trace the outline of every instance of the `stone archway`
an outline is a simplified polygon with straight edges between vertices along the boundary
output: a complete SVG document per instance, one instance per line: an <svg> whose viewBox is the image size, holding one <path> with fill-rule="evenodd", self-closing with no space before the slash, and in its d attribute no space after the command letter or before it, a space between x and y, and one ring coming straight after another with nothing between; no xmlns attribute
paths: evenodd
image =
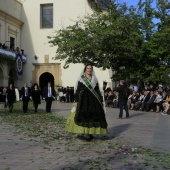
<svg viewBox="0 0 170 170"><path fill-rule="evenodd" d="M61 71L60 64L58 63L34 63L32 64L36 67L35 68L32 75L32 84L35 83L41 83L40 81L40 77L43 75L44 78L46 75L50 75L51 74L54 78L54 84L53 84L55 88L57 85L61 85Z"/></svg>
<svg viewBox="0 0 170 170"><path fill-rule="evenodd" d="M48 82L52 82L51 83L54 88L54 77L51 73L47 72L46 72L42 74L41 75L39 78L39 85L42 91L43 91L44 87L47 86Z"/></svg>

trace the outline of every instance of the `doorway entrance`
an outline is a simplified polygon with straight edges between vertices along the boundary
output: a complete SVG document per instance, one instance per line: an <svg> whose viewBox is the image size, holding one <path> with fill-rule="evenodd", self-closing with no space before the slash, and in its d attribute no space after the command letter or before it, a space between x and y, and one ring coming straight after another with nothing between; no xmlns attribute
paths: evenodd
<svg viewBox="0 0 170 170"><path fill-rule="evenodd" d="M42 74L41 75L39 79L39 85L41 89L42 93L43 91L45 86L47 86L48 82L51 82L52 87L54 87L54 77L51 73L47 72L46 72Z"/></svg>

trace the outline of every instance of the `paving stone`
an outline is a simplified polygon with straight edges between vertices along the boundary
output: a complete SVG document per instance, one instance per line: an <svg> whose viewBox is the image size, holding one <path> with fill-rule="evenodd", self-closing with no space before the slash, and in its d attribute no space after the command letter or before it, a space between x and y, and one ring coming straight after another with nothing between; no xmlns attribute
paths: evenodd
<svg viewBox="0 0 170 170"><path fill-rule="evenodd" d="M87 160L96 161L100 154L95 150L102 151L110 141L110 147L118 142L120 142L134 146L154 147L165 150L170 152L170 116L164 116L160 113L148 112L134 111L130 110L130 119L115 119L118 117L119 109L111 108L107 108L106 118L108 123L108 129L109 131L107 143L103 142L100 138L96 136L92 142L93 144L98 143L95 147L91 148L90 143L82 140L76 140L76 145L71 146L71 143L62 141L54 142L49 146L46 147L50 149L44 149L44 144L41 142L29 141L29 137L24 137L22 134L18 135L13 135L11 129L5 124L0 124L0 170L4 170L8 168L11 170L61 170L59 169L65 170L71 168L84 169L88 169L88 166L85 166L82 160ZM62 103L55 101L52 106L52 110L54 115L58 115L67 118L69 112L72 105L71 103ZM123 164L117 160L121 159L115 157L114 170L123 170L124 166L121 165ZM103 160L109 159L109 154L103 154ZM45 108L45 104L43 101L40 106L41 110ZM129 160L134 161L130 158L129 156ZM126 167L125 170L129 170Z"/></svg>

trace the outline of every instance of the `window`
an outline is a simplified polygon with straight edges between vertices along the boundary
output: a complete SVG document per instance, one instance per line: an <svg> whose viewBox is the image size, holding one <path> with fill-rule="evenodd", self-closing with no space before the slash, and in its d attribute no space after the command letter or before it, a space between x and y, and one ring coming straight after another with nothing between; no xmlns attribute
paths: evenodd
<svg viewBox="0 0 170 170"><path fill-rule="evenodd" d="M41 4L40 8L41 10L41 28L53 28L53 4Z"/></svg>
<svg viewBox="0 0 170 170"><path fill-rule="evenodd" d="M10 49L14 50L15 48L15 38L11 37L10 38Z"/></svg>

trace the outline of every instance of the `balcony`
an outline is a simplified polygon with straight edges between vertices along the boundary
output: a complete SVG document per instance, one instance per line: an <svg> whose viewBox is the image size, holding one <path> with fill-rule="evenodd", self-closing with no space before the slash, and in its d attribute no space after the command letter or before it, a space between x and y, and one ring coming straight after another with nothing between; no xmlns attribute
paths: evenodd
<svg viewBox="0 0 170 170"><path fill-rule="evenodd" d="M14 51L7 50L0 47L0 55L1 55L7 58L12 59L12 60L16 60L16 55L18 54ZM27 59L26 55L23 54L21 54L22 55L22 60L25 63ZM1 56L0 57L1 57Z"/></svg>

